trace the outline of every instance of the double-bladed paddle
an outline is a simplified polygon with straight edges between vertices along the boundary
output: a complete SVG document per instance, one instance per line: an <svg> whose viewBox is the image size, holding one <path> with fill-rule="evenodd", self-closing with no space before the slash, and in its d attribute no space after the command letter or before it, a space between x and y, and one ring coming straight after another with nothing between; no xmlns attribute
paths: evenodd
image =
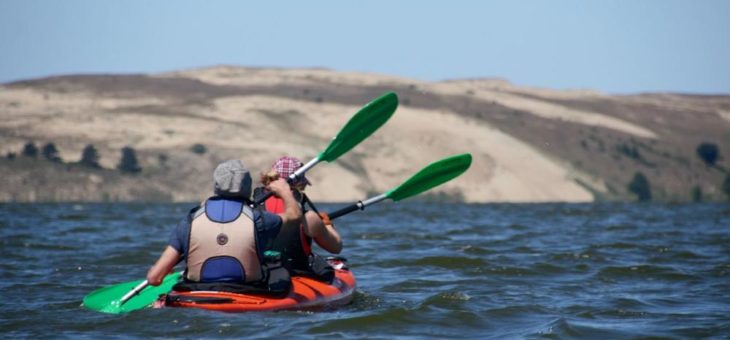
<svg viewBox="0 0 730 340"><path fill-rule="evenodd" d="M472 159L470 154L466 153L449 157L430 164L401 184L394 188L380 195L356 203L338 210L329 214L329 219L334 219L357 210L363 210L368 206L377 203L386 199L397 201L414 196L446 182L460 175L470 167Z"/></svg>
<svg viewBox="0 0 730 340"><path fill-rule="evenodd" d="M385 94L362 107L345 125L342 129L331 141L327 148L310 161L298 169L287 178L288 182L292 183L303 176L307 171L322 161L331 162L350 150L373 133L389 119L394 113L398 105L398 96L394 93L390 92ZM269 192L257 200L253 204L254 207L259 205L274 194Z"/></svg>

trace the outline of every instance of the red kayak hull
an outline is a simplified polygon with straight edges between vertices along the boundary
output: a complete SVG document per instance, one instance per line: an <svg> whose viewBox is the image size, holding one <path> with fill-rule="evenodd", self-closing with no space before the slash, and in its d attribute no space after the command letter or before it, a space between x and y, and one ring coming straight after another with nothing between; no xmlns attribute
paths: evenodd
<svg viewBox="0 0 730 340"><path fill-rule="evenodd" d="M328 308L345 305L352 301L356 285L355 277L349 269L341 268L335 271L335 278L332 284L325 283L311 278L296 276L292 277L292 290L287 296L280 298L261 295L245 294L211 291L173 292L169 293L170 297L180 296L193 298L188 300L205 301L206 298L217 299L230 299L230 302L222 303L214 303L179 301L184 299L167 299L163 297L155 304L155 308L170 307L195 308L227 312L271 311L280 310L290 310L324 308Z"/></svg>

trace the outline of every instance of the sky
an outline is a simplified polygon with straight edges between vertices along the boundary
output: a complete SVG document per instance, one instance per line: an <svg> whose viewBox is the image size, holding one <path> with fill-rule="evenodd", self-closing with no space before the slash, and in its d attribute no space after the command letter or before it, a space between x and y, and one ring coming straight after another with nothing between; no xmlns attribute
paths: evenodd
<svg viewBox="0 0 730 340"><path fill-rule="evenodd" d="M426 0L316 1L215 1L75 0L53 1L31 0L0 0L0 83L64 74L119 73L151 73L219 65L267 67L322 67L335 70L386 74L428 81L468 78L502 78L519 85L559 89L592 89L608 93L671 92L730 94L730 0L678 0L430 1Z"/></svg>

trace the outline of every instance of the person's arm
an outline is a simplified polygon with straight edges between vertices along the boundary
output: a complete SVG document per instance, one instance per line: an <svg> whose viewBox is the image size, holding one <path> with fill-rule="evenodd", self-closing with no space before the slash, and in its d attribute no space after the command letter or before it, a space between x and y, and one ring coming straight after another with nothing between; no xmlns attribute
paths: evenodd
<svg viewBox="0 0 730 340"><path fill-rule="evenodd" d="M148 271L147 275L147 279L150 285L154 286L158 286L162 281L167 274L171 272L173 267L177 264L180 259L180 253L176 249L171 246L167 246L157 261Z"/></svg>
<svg viewBox="0 0 730 340"><path fill-rule="evenodd" d="M187 253L189 235L192 216L200 206L194 208L172 228L169 238L168 245L163 252L155 264L148 270L147 277L148 282L154 286L159 285L167 274L171 272L173 267L180 262L182 257Z"/></svg>
<svg viewBox="0 0 730 340"><path fill-rule="evenodd" d="M270 183L267 187L274 193L274 195L284 201L285 211L277 215L282 219L282 225L288 225L292 224L297 225L301 223L302 210L294 197L289 185L282 177Z"/></svg>
<svg viewBox="0 0 730 340"><path fill-rule="evenodd" d="M334 254L339 254L342 250L342 240L339 234L325 213L321 216L309 210L305 215L306 224L305 225L305 231L307 235L313 238L318 245L327 251Z"/></svg>

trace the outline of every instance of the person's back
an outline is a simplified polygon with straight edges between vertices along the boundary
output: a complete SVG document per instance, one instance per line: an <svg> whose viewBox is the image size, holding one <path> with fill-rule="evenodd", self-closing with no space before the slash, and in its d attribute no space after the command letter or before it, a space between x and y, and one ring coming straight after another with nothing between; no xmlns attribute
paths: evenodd
<svg viewBox="0 0 730 340"><path fill-rule="evenodd" d="M309 257L312 253L311 247L312 243L312 238L306 234L305 229L304 222L299 225L291 225L282 228L271 244L271 249L281 254L281 258L285 266L290 270L304 270L308 269L309 263ZM272 196L264 202L262 211L273 213L277 213L283 210L283 202L277 198ZM304 212L304 205L301 201L301 195L295 195L302 211L306 217L307 212Z"/></svg>
<svg viewBox="0 0 730 340"><path fill-rule="evenodd" d="M303 212L303 219L301 224L284 226L272 244L272 249L281 253L282 260L287 268L294 273L311 273L316 265L315 261L322 262L312 251L312 241L328 252L336 254L340 253L342 249L342 241L340 235L324 213L319 214L312 211L306 211L305 207L308 205L314 209L313 205L303 192L306 185L311 185L306 178L302 177L299 181L292 183L295 198ZM277 178L286 178L303 165L298 159L291 157L282 157L275 162L270 172L262 176L262 184L266 185L271 181ZM274 213L280 212L284 204L279 198L270 197L262 205L263 210ZM259 187L254 193L255 198L265 195L266 191ZM331 279L332 272L328 271L322 275L327 280Z"/></svg>
<svg viewBox="0 0 730 340"><path fill-rule="evenodd" d="M264 250L266 239L271 238L268 234L276 232L276 228L266 228L260 220L258 228L254 225L254 213L243 200L219 197L211 197L202 204L200 208L193 213L189 228L187 245L183 247L185 256L187 260L186 280L196 282L243 282L247 283L260 281L263 276L261 268L262 259L260 255ZM257 239L262 241L257 244Z"/></svg>
<svg viewBox="0 0 730 340"><path fill-rule="evenodd" d="M267 276L262 269L264 251L283 226L300 224L301 212L285 181L270 182L269 188L284 201L285 209L280 215L251 210L248 206L251 190L251 179L249 173L240 161L228 161L219 165L214 172L215 194L189 213L173 231L169 244L157 262L148 272L148 281L156 286L180 259L186 259L185 281L187 289L198 290L196 284L227 283L257 285Z"/></svg>

